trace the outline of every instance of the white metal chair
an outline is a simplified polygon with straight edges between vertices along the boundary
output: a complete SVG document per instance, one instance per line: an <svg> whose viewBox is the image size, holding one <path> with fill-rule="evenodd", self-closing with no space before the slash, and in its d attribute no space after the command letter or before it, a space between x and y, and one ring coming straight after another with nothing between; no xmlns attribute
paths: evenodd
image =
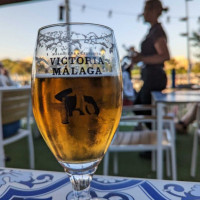
<svg viewBox="0 0 200 200"><path fill-rule="evenodd" d="M0 167L5 167L5 161L4 146L19 140L27 136L28 140L29 152L30 168L34 169L34 149L32 137L31 124L31 116L32 112L31 99L31 88L28 86L21 87L19 88L14 87L10 86L12 87L0 88ZM20 127L16 134L5 139L3 137L3 124L5 124L13 122L22 119L26 119L26 124L25 128Z"/></svg>
<svg viewBox="0 0 200 200"><path fill-rule="evenodd" d="M191 171L190 173L192 177L195 177L196 173L197 160L198 152L198 145L200 137L200 104L198 104L197 108L197 112L196 117L197 125L196 129L194 133L193 140L192 158L191 163Z"/></svg>
<svg viewBox="0 0 200 200"><path fill-rule="evenodd" d="M118 171L118 161L117 152L140 151L152 151L152 169L155 170L156 168L156 162L157 140L157 134L156 130L150 131L152 130L132 131L122 131L118 128L114 138L105 156L104 161L104 167L103 171L104 175L108 175L109 163L109 156L110 152L114 152L114 173L116 174ZM172 177L175 181L177 177L176 170L176 166L175 143L174 139L175 137L175 131L174 122L172 117L164 116L164 122L168 124L168 129L165 129L163 136L163 140L162 144L163 150L166 150L167 168L167 174L169 177L171 173L170 166L170 159L169 152L171 153L172 173ZM124 126L130 125L134 126L134 122L151 122L155 129L156 120L156 116L144 116L122 115L119 126L123 125ZM144 110L152 110L156 108L153 106L139 106L125 106L122 111L134 111L143 109Z"/></svg>

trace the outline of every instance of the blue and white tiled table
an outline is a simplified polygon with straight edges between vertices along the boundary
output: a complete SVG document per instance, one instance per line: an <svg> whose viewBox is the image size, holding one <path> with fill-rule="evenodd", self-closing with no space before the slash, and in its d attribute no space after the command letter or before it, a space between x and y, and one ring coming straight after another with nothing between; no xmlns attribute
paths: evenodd
<svg viewBox="0 0 200 200"><path fill-rule="evenodd" d="M91 186L91 195L94 197L102 197L109 200L200 200L200 183L188 182L181 182L169 181L136 179L130 178L98 176L94 176ZM70 196L72 196L71 187L69 179L65 173L57 172L44 171L30 170L12 169L6 168L0 168L0 199L3 200L63 200L70 199Z"/></svg>

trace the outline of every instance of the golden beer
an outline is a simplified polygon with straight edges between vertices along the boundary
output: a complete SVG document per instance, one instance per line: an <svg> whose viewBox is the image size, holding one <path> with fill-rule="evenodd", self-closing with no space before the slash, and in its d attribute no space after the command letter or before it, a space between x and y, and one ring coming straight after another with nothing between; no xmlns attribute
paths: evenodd
<svg viewBox="0 0 200 200"><path fill-rule="evenodd" d="M70 77L35 77L33 84L33 111L37 124L42 135L49 147L58 161L62 162L73 163L90 162L101 158L107 150L109 146L119 122L121 114L122 100L121 101L122 96L121 79L116 75L106 76L94 76L80 77L76 76Z"/></svg>

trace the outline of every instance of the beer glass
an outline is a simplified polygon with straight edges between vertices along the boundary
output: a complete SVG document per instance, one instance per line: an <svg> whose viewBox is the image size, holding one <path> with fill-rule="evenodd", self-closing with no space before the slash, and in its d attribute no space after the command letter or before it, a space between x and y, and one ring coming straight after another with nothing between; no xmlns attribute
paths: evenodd
<svg viewBox="0 0 200 200"><path fill-rule="evenodd" d="M32 70L32 93L33 111L36 122L41 133L49 148L57 160L62 165L69 176L71 181L74 194L74 199L92 199L89 189L93 174L96 170L99 163L108 149L118 125L121 116L122 98L122 80L118 54L114 34L112 29L103 25L93 24L75 23L65 24L66 23L46 26L39 29L37 39Z"/></svg>

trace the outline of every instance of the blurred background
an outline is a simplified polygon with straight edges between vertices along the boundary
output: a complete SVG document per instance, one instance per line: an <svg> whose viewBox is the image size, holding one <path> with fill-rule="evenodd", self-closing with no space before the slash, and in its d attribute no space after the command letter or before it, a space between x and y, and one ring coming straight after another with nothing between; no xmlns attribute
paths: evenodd
<svg viewBox="0 0 200 200"><path fill-rule="evenodd" d="M120 59L127 55L127 49L134 45L136 51L140 51L140 44L148 29L150 28L148 24L144 25L143 19L141 16L145 0L103 0L99 1L95 0L31 0L27 1L19 0L0 0L0 60L9 71L12 79L21 85L30 84L31 74L32 59L34 51L38 29L43 26L56 23L71 22L80 22L102 24L110 27L114 30L119 52ZM189 84L200 85L200 0L162 0L164 6L169 8L169 12L163 15L160 20L168 36L168 43L171 54L171 59L165 63L165 70L168 76L168 88L172 86L171 75L172 77L172 70L176 70L176 85ZM150 160L140 159L137 153L127 153L125 157L121 152L119 168L119 176L156 178L155 172L151 172ZM188 149L192 150L192 137L190 133L189 135L177 135L177 150L179 156L177 157L178 175L178 180L185 180L200 181L200 173L194 179L189 176L190 161L191 153ZM34 138L36 161L36 169L63 171L53 156L40 136L36 134ZM28 162L27 151L23 150L26 142L23 140L6 148L6 154L11 156L11 160L7 162L7 166L23 168L28 168ZM135 65L132 71L132 79L135 90L138 91L141 87L142 83L140 77L140 65ZM66 19L65 5L66 1L68 4L68 19ZM102 162L97 172L97 174L102 174ZM111 170L109 175L114 175ZM127 167L123 166L125 162Z"/></svg>
<svg viewBox="0 0 200 200"><path fill-rule="evenodd" d="M65 22L67 20L71 22L84 22L102 24L110 27L114 30L118 46L120 58L126 55L126 49L133 45L138 52L140 49L140 43L148 29L148 24L144 25L143 19L141 16L145 0L138 1L134 0L108 0L103 0L99 1L95 0L68 0L68 15L69 19L66 19L65 4L65 0L32 0L20 2L22 0L1 0L0 5L0 58L11 73L13 80L25 83L30 82L31 63L38 29L42 26L50 24ZM169 76L172 68L176 68L176 84L183 84L188 82L188 73L190 73L191 83L199 83L200 62L199 57L200 51L199 44L200 14L199 16L200 5L199 0L163 0L163 5L169 8L169 12L163 15L160 20L164 27L168 36L168 43L171 54L171 60L165 64L165 70ZM134 86L138 91L140 87L139 76L139 71L136 65L133 71L133 79L135 79ZM171 80L169 77L168 86L171 87ZM10 3L12 2L19 2L17 3ZM195 37L195 39L190 39Z"/></svg>

